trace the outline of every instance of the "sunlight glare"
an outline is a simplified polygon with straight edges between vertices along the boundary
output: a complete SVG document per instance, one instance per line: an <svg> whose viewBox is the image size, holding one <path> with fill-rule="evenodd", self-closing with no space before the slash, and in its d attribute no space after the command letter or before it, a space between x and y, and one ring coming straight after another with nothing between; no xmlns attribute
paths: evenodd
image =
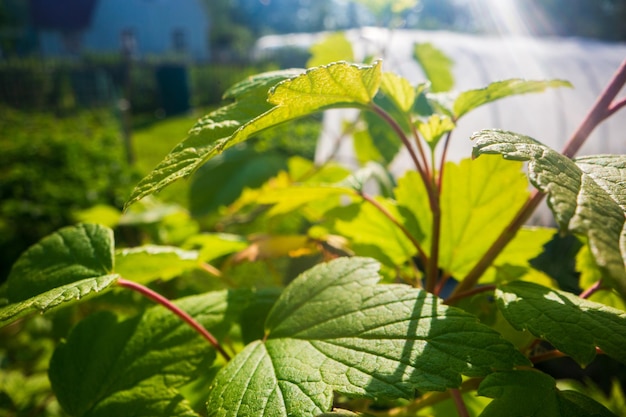
<svg viewBox="0 0 626 417"><path fill-rule="evenodd" d="M466 0L470 7L477 22L478 27L483 27L494 30L500 35L529 36L533 33L532 28L524 18L519 0Z"/></svg>

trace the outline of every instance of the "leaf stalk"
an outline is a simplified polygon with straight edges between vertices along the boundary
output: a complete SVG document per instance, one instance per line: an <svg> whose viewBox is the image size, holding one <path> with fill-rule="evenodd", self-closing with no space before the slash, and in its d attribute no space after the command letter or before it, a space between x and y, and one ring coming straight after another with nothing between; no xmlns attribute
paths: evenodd
<svg viewBox="0 0 626 417"><path fill-rule="evenodd" d="M397 219L382 205L371 196L362 192L358 192L358 195L366 201L371 204L393 223L393 224L399 228L402 232L411 242L416 249L421 260L423 264L427 264L428 258L420 244L417 240L403 224Z"/></svg>
<svg viewBox="0 0 626 417"><path fill-rule="evenodd" d="M212 345L222 356L226 361L230 361L230 357L214 336L192 317L173 303L172 301L144 286L135 282L121 278L116 282L120 286L135 291L163 306L168 309L188 324Z"/></svg>

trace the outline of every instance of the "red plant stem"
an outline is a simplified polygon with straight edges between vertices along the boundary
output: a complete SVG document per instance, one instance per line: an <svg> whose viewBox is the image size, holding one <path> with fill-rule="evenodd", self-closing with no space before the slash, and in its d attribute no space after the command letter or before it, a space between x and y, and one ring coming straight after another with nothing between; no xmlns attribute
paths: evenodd
<svg viewBox="0 0 626 417"><path fill-rule="evenodd" d="M437 185L440 193L442 192L442 188L444 169L445 164L447 156L447 152L449 147L452 131L449 131L446 135L444 142L443 149L441 157L439 170L438 181Z"/></svg>
<svg viewBox="0 0 626 417"><path fill-rule="evenodd" d="M622 100L612 105L614 99L626 82L626 60L624 60L581 124L568 141L562 152L567 157L573 157L587 139L595 127L614 112L616 108L623 107ZM475 286L481 276L516 234L544 198L545 194L535 191L510 224L505 229L492 245L481 259L463 279L454 291L452 297Z"/></svg>
<svg viewBox="0 0 626 417"><path fill-rule="evenodd" d="M463 400L461 392L457 389L450 389L451 397L453 400L458 412L459 416L460 417L469 417L470 415L468 410Z"/></svg>
<svg viewBox="0 0 626 417"><path fill-rule="evenodd" d="M146 287L138 283L120 278L117 282L118 285L138 292L143 295L168 309L188 324L201 335L223 356L226 361L230 361L230 357L225 351L214 336L192 317L173 303L168 299Z"/></svg>
<svg viewBox="0 0 626 417"><path fill-rule="evenodd" d="M496 289L496 285L485 285L483 286L475 287L465 292L461 293L451 296L444 300L444 304L451 305L458 301L458 300L478 294L484 292L494 291Z"/></svg>
<svg viewBox="0 0 626 417"><path fill-rule="evenodd" d="M598 291L602 288L602 280L598 280L598 281L584 291L578 296L583 299L587 299L593 294Z"/></svg>
<svg viewBox="0 0 626 417"><path fill-rule="evenodd" d="M449 273L444 273L440 278L437 283L434 292L435 295L439 296L446 283L449 279L451 277Z"/></svg>
<svg viewBox="0 0 626 417"><path fill-rule="evenodd" d="M428 193L430 207L432 214L432 218L433 224L430 256L425 264L426 268L426 290L430 292L434 291L439 272L438 268L441 221L441 212L439 194L435 185L422 166L406 135L396 121L391 116L378 106L372 104L371 109L390 125L404 144L408 151L425 186ZM424 259L426 255L419 254ZM420 141L417 135L416 140Z"/></svg>
<svg viewBox="0 0 626 417"><path fill-rule="evenodd" d="M429 187L428 183L429 183L427 175L425 169L420 162L408 138L402 129L399 125L385 110L378 106L373 103L369 108L376 114L384 120L396 133L403 143L407 150L418 172L422 178L427 187Z"/></svg>
<svg viewBox="0 0 626 417"><path fill-rule="evenodd" d="M571 158L575 155L594 129L605 119L613 113L619 108L624 106L623 100L619 101L613 105L611 104L619 92L626 83L626 60L624 60L606 87L599 96L588 114L574 134L570 138L562 153L566 156Z"/></svg>
<svg viewBox="0 0 626 417"><path fill-rule="evenodd" d="M415 139L416 144L424 165L426 176L430 178L431 174L430 169L434 172L436 167L432 167L429 169L428 159L427 158L418 132L413 123L410 123L411 125L413 135Z"/></svg>
<svg viewBox="0 0 626 417"><path fill-rule="evenodd" d="M624 98L614 102L609 109L609 113L608 116L610 116L614 113L621 109L622 107L626 106L626 98Z"/></svg>
<svg viewBox="0 0 626 417"><path fill-rule="evenodd" d="M421 261L425 264L428 262L428 258L417 240L403 224L391 214L388 210L372 197L362 192L358 194L366 201L371 204L400 229L405 236L409 239L417 251Z"/></svg>

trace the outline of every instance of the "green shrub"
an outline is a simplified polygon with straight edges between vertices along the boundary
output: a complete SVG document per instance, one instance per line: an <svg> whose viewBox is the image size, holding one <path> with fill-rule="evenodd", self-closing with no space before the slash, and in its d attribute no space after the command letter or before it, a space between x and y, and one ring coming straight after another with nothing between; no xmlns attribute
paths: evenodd
<svg viewBox="0 0 626 417"><path fill-rule="evenodd" d="M52 115L34 114L3 108L0 120L0 252L1 277L6 277L9 267L19 253L45 235L62 226L73 223L73 211L101 203L121 207L134 178L126 162L117 122L111 114L104 112L87 113L83 112L70 117L58 118Z"/></svg>

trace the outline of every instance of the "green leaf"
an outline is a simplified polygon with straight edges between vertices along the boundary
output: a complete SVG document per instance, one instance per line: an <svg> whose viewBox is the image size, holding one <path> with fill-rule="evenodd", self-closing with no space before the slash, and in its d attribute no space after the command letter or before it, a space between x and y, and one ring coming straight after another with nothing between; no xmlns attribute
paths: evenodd
<svg viewBox="0 0 626 417"><path fill-rule="evenodd" d="M113 231L105 226L89 224L81 224L76 226L66 227L46 237L23 253L13 266L6 283L6 301L7 305L0 307L0 324L7 324L24 315L35 310L42 312L66 302L75 301L91 293L100 292L115 282L119 276L113 274Z"/></svg>
<svg viewBox="0 0 626 417"><path fill-rule="evenodd" d="M7 280L7 293L9 302L15 302L22 301L60 286L84 279L97 277L109 274L113 271L113 234L112 230L104 226L89 224L81 224L76 226L66 227L46 237L23 253L13 267Z"/></svg>
<svg viewBox="0 0 626 417"><path fill-rule="evenodd" d="M543 253L545 245L551 240L555 233L555 229L538 227L525 226L520 229L512 240L504 249L493 262L493 268L490 268L481 278L480 283L495 282L501 284L513 280L511 279L505 279L500 273L504 269L510 267L521 268L522 273L520 278L524 280L528 280L549 286L553 286L552 278L540 271L532 269L532 261L539 255Z"/></svg>
<svg viewBox="0 0 626 417"><path fill-rule="evenodd" d="M367 125L366 134L370 139L360 138L357 135L357 140L354 145L355 149L355 153L363 158L363 152L357 148L362 141L366 140L371 143L378 152L381 157L372 161L386 165L390 164L396 156L402 147L402 142L392 129L390 129L388 124L377 115L370 112L365 112L360 115ZM385 103L379 103L380 106L390 113L394 114L393 110ZM402 119L395 119L400 122Z"/></svg>
<svg viewBox="0 0 626 417"><path fill-rule="evenodd" d="M624 226L625 220L624 211L612 196L620 194L616 190L610 194L590 175L577 166L575 162L531 138L513 133L495 130L484 130L473 135L475 142L473 153L477 155L494 153L501 154L507 159L528 161L528 175L532 184L543 192L548 193L548 203L555 216L557 222L561 228L586 236L597 264L603 271L606 282L618 290L622 296L626 296L626 275L625 262L621 250L626 249ZM593 173L592 167L588 164L585 168ZM604 168L597 175L603 176Z"/></svg>
<svg viewBox="0 0 626 417"><path fill-rule="evenodd" d="M351 396L375 398L392 397L413 398L415 390L443 390L461 385L461 375L483 376L495 369L509 369L516 364L528 363L518 351L491 329L479 323L475 317L455 308L444 306L439 299L423 291L403 285L377 285L379 265L372 260L361 258L341 258L319 265L299 276L284 290L267 318L265 338L249 345L218 373L206 406L210 416L313 416L330 410L333 391Z"/></svg>
<svg viewBox="0 0 626 417"><path fill-rule="evenodd" d="M573 294L548 288L528 282L514 282L499 288L496 292L498 305L506 319L518 330L527 330L536 336L545 339L562 352L570 356L582 365L588 365L596 356L596 346L601 348L606 354L626 364L626 312L597 303L582 299Z"/></svg>
<svg viewBox="0 0 626 417"><path fill-rule="evenodd" d="M280 122L288 120L326 108L353 105L367 105L371 103L379 88L382 76L381 68L383 63L379 61L370 66L364 66L340 62L310 69L298 76L281 82L273 87L267 101L277 106L258 119L257 123L267 123L266 119L273 119L278 118ZM274 112L278 114L270 114Z"/></svg>
<svg viewBox="0 0 626 417"><path fill-rule="evenodd" d="M412 109L416 98L416 90L407 79L403 78L392 72L386 72L382 74L381 91L390 98L401 111L407 113Z"/></svg>
<svg viewBox="0 0 626 417"><path fill-rule="evenodd" d="M354 61L354 57L352 45L345 35L345 33L337 32L327 36L321 41L311 47L310 51L312 55L305 65L309 68L327 64L338 61Z"/></svg>
<svg viewBox="0 0 626 417"><path fill-rule="evenodd" d="M298 76L276 83L278 79L283 79L293 73L281 72L274 76L251 81L243 87L230 91L230 94L239 94L235 103L212 112L197 123L185 140L171 151L169 155L146 177L137 185L126 204L127 206L147 195L154 193L176 180L188 176L208 160L234 145L247 139L252 135L285 122L326 109L338 107L357 107L369 104L378 90L381 77L381 61L371 66L358 66L341 62L311 69ZM266 103L258 92L266 91L272 84L277 84L270 90Z"/></svg>
<svg viewBox="0 0 626 417"><path fill-rule="evenodd" d="M248 243L247 239L239 235L220 233L205 233L195 235L188 239L182 247L189 250L198 250L200 253L200 259L205 262L209 262L220 257L237 252L247 247Z"/></svg>
<svg viewBox="0 0 626 417"><path fill-rule="evenodd" d="M414 49L414 57L422 68L427 78L431 83L431 91L436 92L445 92L450 90L454 84L454 78L451 69L454 62L442 52L430 43L416 43Z"/></svg>
<svg viewBox="0 0 626 417"><path fill-rule="evenodd" d="M419 132L432 150L434 150L442 136L455 128L455 124L448 116L435 114L435 115L430 116L426 122L418 121L417 128Z"/></svg>
<svg viewBox="0 0 626 417"><path fill-rule="evenodd" d="M49 374L53 389L64 410L73 416L196 416L177 389L205 371L216 356L212 347L189 326L168 310L157 305L139 316L121 321L111 312L99 312L84 319L72 330L66 342L62 342L55 351L50 363ZM194 296L179 300L176 304L219 338L228 330L228 326L255 298L254 292L244 291L223 291Z"/></svg>
<svg viewBox="0 0 626 417"><path fill-rule="evenodd" d="M626 181L626 155L598 155L594 156L589 156L579 157L575 159L576 165L586 174L592 177L596 182L600 186L611 196L624 212L626 212L626 186L624 185Z"/></svg>
<svg viewBox="0 0 626 417"><path fill-rule="evenodd" d="M440 201L442 214L439 267L459 279L469 272L472 267L484 254L497 238L499 234L510 222L527 199L527 182L521 170L521 164L512 165L496 157L463 160L459 163L448 162L444 168L443 188ZM429 253L431 243L432 217L426 191L420 177L414 172L408 172L398 183L395 193L405 225L415 236L419 237L425 252ZM527 265L527 259L519 259L518 264ZM511 263L513 259L509 258L504 262Z"/></svg>
<svg viewBox="0 0 626 417"><path fill-rule="evenodd" d="M186 251L175 247L151 245L138 247L123 249L116 252L115 263L115 272L127 279L143 284L148 283L157 279L167 280L179 276L185 271L198 267L199 261L198 251Z"/></svg>
<svg viewBox="0 0 626 417"><path fill-rule="evenodd" d="M488 375L480 385L477 394L495 399L481 412L480 417L498 417L502 416L519 417L531 416L536 417L615 417L612 413L600 404L587 397L574 391L559 391L556 387L556 381L548 375L534 370L518 370L506 372L498 372Z"/></svg>
<svg viewBox="0 0 626 417"><path fill-rule="evenodd" d="M457 120L470 111L485 104L504 98L515 95L531 93L542 92L548 88L567 87L573 87L569 82L561 80L555 80L539 81L516 79L511 79L491 83L484 88L466 91L458 95L454 102L453 109L454 119Z"/></svg>
<svg viewBox="0 0 626 417"><path fill-rule="evenodd" d="M351 242L351 247L357 255L376 258L387 266L395 267L402 264L416 254L417 250L410 241L394 223L370 203L363 201L336 208L326 213L328 228L331 232L348 238ZM391 200L380 198L376 200L397 219L401 218L397 208Z"/></svg>
<svg viewBox="0 0 626 417"><path fill-rule="evenodd" d="M8 304L0 307L0 327L10 324L19 318L27 314L37 311L43 313L62 304L73 302L77 302L102 291L110 287L115 284L120 275L115 274L84 279L54 288L25 300Z"/></svg>
<svg viewBox="0 0 626 417"><path fill-rule="evenodd" d="M121 211L117 208L107 205L99 204L88 208L77 211L73 214L73 216L77 223L95 223L107 226L113 228L118 224L122 215Z"/></svg>
<svg viewBox="0 0 626 417"><path fill-rule="evenodd" d="M236 131L261 114L270 109L271 105L267 103L267 95L270 88L277 83L297 74L296 70L286 70L261 74L241 82L232 87L225 94L225 98L235 98L235 102L220 108L210 113L198 121L190 131L186 139L179 143L151 173L139 182L126 203L126 207L146 196L157 192L178 179L189 176L210 158L219 154L237 142L232 142L232 136Z"/></svg>
<svg viewBox="0 0 626 417"><path fill-rule="evenodd" d="M266 181L276 175L279 171L287 169L287 161L285 157L277 153L271 152L258 153L250 149L239 149L233 148L207 162L194 174L189 191L189 207L193 216L202 216L215 211L221 206L228 205L235 201L241 194L246 187L253 188L259 187Z"/></svg>
<svg viewBox="0 0 626 417"><path fill-rule="evenodd" d="M268 213L273 216L287 213L295 210L309 203L317 201L327 200L335 198L338 206L340 203L338 196L347 195L355 194L353 190L349 188L328 184L330 185L295 185L290 187L278 188L269 191L259 196L257 200L259 204L274 204Z"/></svg>

